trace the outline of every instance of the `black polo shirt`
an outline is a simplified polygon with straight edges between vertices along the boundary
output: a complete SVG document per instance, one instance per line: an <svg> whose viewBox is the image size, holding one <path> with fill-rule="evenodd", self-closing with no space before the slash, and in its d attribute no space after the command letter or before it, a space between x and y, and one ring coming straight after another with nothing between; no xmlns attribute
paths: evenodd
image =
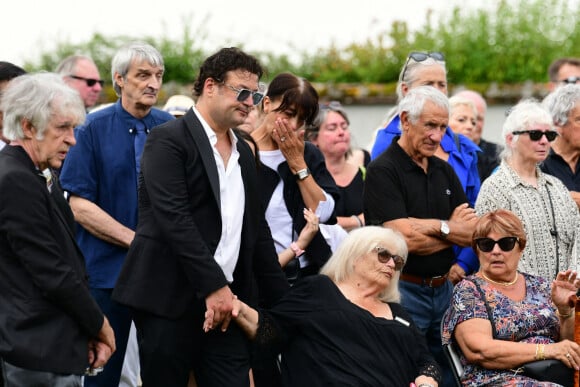
<svg viewBox="0 0 580 387"><path fill-rule="evenodd" d="M395 138L388 149L368 165L364 193L364 210L366 223L370 225L381 225L385 222L397 219L411 217L429 219L449 219L454 209L459 205L468 201L460 182L452 167L446 162L434 156L428 159L427 173L413 161L398 144L398 138ZM448 272L454 260L454 250L450 247L433 254L427 255L419 255L410 253L403 272L423 277L443 275Z"/></svg>
<svg viewBox="0 0 580 387"><path fill-rule="evenodd" d="M540 166L541 170L546 173L556 177L562 181L569 191L576 191L580 192L580 162L577 163L576 167L576 171L572 171L570 167L562 157L551 149L548 156Z"/></svg>

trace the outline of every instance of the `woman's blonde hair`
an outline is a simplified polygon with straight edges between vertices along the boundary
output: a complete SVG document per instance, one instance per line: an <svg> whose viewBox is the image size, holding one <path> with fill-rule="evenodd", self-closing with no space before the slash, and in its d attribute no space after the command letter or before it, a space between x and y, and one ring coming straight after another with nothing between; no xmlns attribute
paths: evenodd
<svg viewBox="0 0 580 387"><path fill-rule="evenodd" d="M327 262L321 269L320 273L329 277L333 282L337 283L345 281L353 274L354 268L354 263L356 259L370 252L377 246L388 247L384 245L387 244L392 253L399 255L406 260L408 253L407 245L403 236L399 232L392 229L378 226L368 226L352 230L342 242ZM395 270L395 274L387 287L380 294L380 300L387 302L400 302L400 294L398 288L398 284L400 272Z"/></svg>

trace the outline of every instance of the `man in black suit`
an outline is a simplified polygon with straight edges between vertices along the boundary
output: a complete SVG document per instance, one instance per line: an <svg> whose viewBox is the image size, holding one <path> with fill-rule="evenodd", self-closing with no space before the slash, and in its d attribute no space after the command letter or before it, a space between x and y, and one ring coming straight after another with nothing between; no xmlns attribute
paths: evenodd
<svg viewBox="0 0 580 387"><path fill-rule="evenodd" d="M77 93L56 74L40 73L19 76L4 91L0 109L4 112L4 134L11 142L0 153L0 338L0 365L3 372L2 382L7 386L79 386L85 370L104 366L115 349L114 334L107 320L90 294L83 257L75 241L73 215L51 170L60 168L69 148L75 144L73 128L85 119L84 106Z"/></svg>
<svg viewBox="0 0 580 387"><path fill-rule="evenodd" d="M235 48L226 48L205 59L194 86L196 105L181 118L154 128L149 135L143 152L139 185L139 219L135 239L131 245L113 294L114 299L133 308L138 335L143 383L147 386L187 386L189 371L193 369L198 386L249 386L249 352L247 339L236 324L230 324L234 295L255 305L259 299L267 306L280 298L289 287L278 262L270 232L259 199L256 165L251 149L245 141L235 135L232 129L243 123L253 107L260 102L259 81L263 71L257 59ZM211 328L206 334L202 328L206 314L212 317Z"/></svg>

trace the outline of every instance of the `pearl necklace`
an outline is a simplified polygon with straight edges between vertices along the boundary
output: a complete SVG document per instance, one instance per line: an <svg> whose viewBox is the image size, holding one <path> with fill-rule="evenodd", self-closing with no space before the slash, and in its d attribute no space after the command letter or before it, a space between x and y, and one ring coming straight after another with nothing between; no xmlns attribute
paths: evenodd
<svg viewBox="0 0 580 387"><path fill-rule="evenodd" d="M519 277L519 274L516 270L516 274L515 277L512 281L508 282L501 282L495 281L489 278L485 275L483 271L480 271L481 276L486 280L491 283L502 286L507 287L513 285L518 281Z"/></svg>

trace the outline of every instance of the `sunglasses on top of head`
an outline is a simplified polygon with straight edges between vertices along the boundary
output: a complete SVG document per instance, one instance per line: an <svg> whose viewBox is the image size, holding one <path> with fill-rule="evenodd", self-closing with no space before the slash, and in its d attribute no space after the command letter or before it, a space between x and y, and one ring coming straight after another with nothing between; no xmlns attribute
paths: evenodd
<svg viewBox="0 0 580 387"><path fill-rule="evenodd" d="M440 62L445 62L445 56L440 52L422 52L414 51L409 54L405 63L403 72L402 73L401 80L404 80L408 65L411 59L417 62L422 62L430 58Z"/></svg>
<svg viewBox="0 0 580 387"><path fill-rule="evenodd" d="M97 82L102 88L104 85L104 81L90 78L86 78L74 75L69 75L69 77L73 79L85 81L85 82L88 87L93 87Z"/></svg>
<svg viewBox="0 0 580 387"><path fill-rule="evenodd" d="M384 248L378 246L373 249L377 254L378 260L381 263L386 264L392 259L395 264L395 270L400 271L403 267L405 263L404 258L398 255L392 254Z"/></svg>
<svg viewBox="0 0 580 387"><path fill-rule="evenodd" d="M330 111L342 110L342 106L340 102L338 101L329 101L331 102L324 103L320 103L319 106L320 110L332 110Z"/></svg>
<svg viewBox="0 0 580 387"><path fill-rule="evenodd" d="M519 242L519 238L515 237L503 237L498 240L494 240L490 238L485 237L483 238L478 238L474 240L479 250L483 252L491 252L497 243L502 251L507 252L512 251L515 246L516 242Z"/></svg>
<svg viewBox="0 0 580 387"><path fill-rule="evenodd" d="M226 83L222 82L228 88L237 93L236 97L237 101L242 102L246 101L251 95L252 99L252 104L257 105L263 100L264 94L259 91L254 91L247 89L242 88L240 89Z"/></svg>
<svg viewBox="0 0 580 387"><path fill-rule="evenodd" d="M520 131L516 131L512 132L512 134L517 135L524 134L528 134L530 138L530 140L534 141L538 141L545 135L548 141L551 142L555 140L558 135L559 134L555 131L551 131L533 130L524 130Z"/></svg>

